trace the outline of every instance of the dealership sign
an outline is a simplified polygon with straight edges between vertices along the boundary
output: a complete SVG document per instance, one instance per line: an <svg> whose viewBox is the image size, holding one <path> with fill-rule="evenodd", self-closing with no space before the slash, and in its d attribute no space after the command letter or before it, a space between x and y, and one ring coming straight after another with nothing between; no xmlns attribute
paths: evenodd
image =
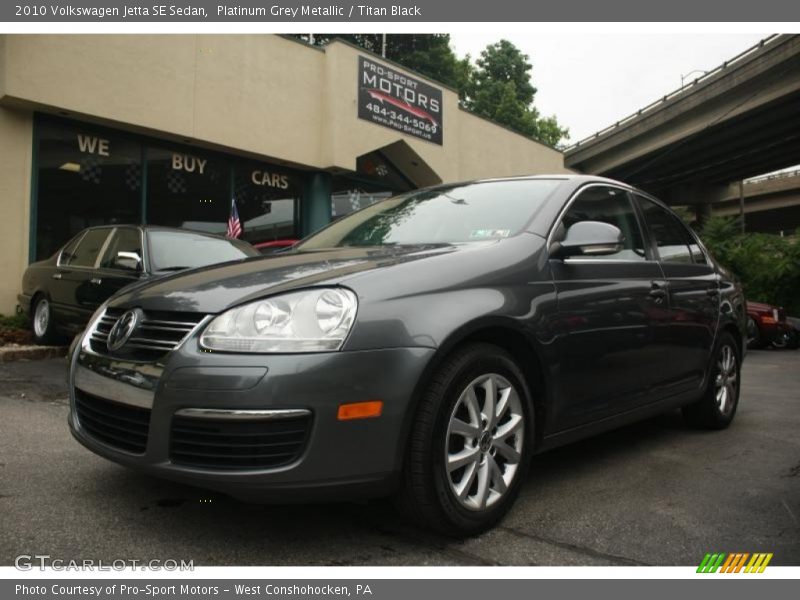
<svg viewBox="0 0 800 600"><path fill-rule="evenodd" d="M389 128L441 145L443 141L442 118L442 90L400 72L392 67L377 62L369 58L360 56L358 74L358 117Z"/></svg>

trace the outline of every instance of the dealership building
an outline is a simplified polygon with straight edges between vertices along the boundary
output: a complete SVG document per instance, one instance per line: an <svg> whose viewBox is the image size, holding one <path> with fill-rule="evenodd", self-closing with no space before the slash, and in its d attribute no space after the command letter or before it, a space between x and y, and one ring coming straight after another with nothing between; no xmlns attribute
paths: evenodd
<svg viewBox="0 0 800 600"><path fill-rule="evenodd" d="M526 174L565 172L562 153L459 108L457 92L339 40L319 48L276 35L1 35L0 44L0 276L6 283L0 293L0 314L13 312L22 275L27 263L48 257L83 227L111 223L147 223L223 233L234 199L247 240L254 243L302 236L351 211L392 194L442 182Z"/></svg>

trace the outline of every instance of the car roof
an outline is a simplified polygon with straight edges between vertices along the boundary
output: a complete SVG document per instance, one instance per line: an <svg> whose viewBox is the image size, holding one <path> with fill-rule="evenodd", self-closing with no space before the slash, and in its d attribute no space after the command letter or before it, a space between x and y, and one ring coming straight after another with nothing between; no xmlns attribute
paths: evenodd
<svg viewBox="0 0 800 600"><path fill-rule="evenodd" d="M442 183L427 187L409 191L408 193L429 190L433 191L466 185L510 181L556 180L563 182L562 190L571 195L575 190L587 184L598 183L613 185L631 192L635 192L652 199L660 201L648 193L627 183L613 179L595 175L575 173L558 173L552 174L523 175L504 177L476 179L454 182Z"/></svg>
<svg viewBox="0 0 800 600"><path fill-rule="evenodd" d="M200 235L217 239L229 239L224 236L219 234L191 229L165 226L145 224L119 223L107 224L88 227L86 229L93 229L128 228L135 228L146 232L151 231L160 231L184 234Z"/></svg>

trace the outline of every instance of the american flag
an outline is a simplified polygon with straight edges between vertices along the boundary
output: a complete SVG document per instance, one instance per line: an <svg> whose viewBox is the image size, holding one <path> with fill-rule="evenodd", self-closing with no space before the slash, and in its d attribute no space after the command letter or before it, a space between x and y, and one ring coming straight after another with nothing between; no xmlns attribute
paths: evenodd
<svg viewBox="0 0 800 600"><path fill-rule="evenodd" d="M242 228L238 212L235 201L235 199L232 199L230 215L228 221L226 237L233 238L239 238L242 233Z"/></svg>

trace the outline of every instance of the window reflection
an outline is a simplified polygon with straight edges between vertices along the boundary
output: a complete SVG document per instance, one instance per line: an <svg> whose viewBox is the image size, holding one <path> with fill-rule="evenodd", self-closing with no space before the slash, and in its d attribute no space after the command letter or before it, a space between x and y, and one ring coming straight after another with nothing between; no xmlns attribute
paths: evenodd
<svg viewBox="0 0 800 600"><path fill-rule="evenodd" d="M40 260L50 256L68 240L86 227L106 224L139 223L141 219L141 145L124 137L83 124L42 121L37 124L38 142L37 154L38 194L35 259Z"/></svg>
<svg viewBox="0 0 800 600"><path fill-rule="evenodd" d="M274 166L256 163L238 164L234 169L234 193L243 229L241 238L252 243L299 237L295 226L301 190L299 178L295 175Z"/></svg>
<svg viewBox="0 0 800 600"><path fill-rule="evenodd" d="M147 219L148 223L219 234L225 234L229 210L230 194L229 166L222 159L197 153L189 153L178 150L158 148L147 148Z"/></svg>

